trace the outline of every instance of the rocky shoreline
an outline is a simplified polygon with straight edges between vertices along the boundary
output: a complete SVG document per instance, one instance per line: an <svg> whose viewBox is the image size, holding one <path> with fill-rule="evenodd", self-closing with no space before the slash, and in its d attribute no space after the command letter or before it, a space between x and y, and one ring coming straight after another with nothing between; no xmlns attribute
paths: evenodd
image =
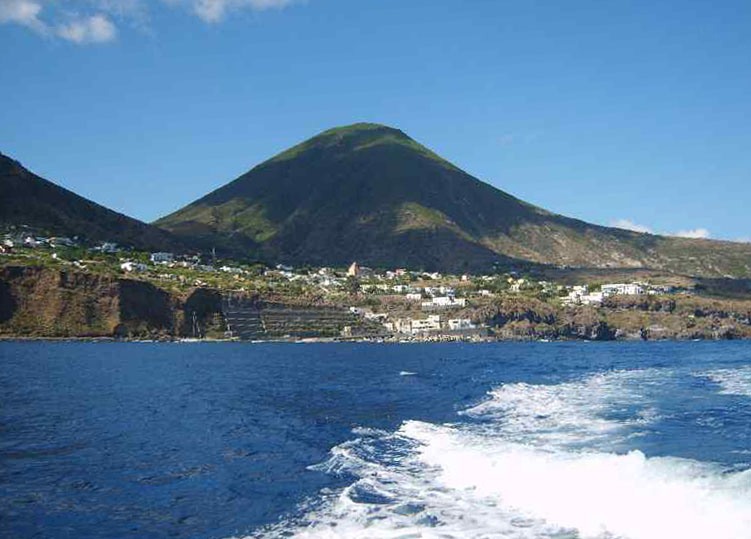
<svg viewBox="0 0 751 539"><path fill-rule="evenodd" d="M481 329L470 332L439 332L416 335L388 334L381 326L366 322L349 314L347 305L307 304L298 298L264 298L247 293L245 299L263 331L250 340L261 342L437 342L556 341L715 340L751 338L751 301L685 296L612 297L600 306L566 306L529 297L507 296L469 306L453 316L468 318ZM30 266L0 267L0 339L4 340L161 341L165 342L198 339L202 341L233 341L226 318L222 291L208 288L168 291L146 281L82 272Z"/></svg>

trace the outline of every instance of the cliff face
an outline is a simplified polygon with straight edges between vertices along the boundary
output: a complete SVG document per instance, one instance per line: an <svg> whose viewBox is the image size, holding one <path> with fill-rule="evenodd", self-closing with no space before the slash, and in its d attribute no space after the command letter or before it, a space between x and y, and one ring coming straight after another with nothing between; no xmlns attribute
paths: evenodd
<svg viewBox="0 0 751 539"><path fill-rule="evenodd" d="M751 301L727 301L696 297L616 296L606 300L600 309L589 306L559 307L532 298L509 298L501 300L475 313L472 319L476 322L487 322L494 334L503 339L515 340L536 339L630 340L695 339L718 339L751 338Z"/></svg>
<svg viewBox="0 0 751 539"><path fill-rule="evenodd" d="M361 320L340 307L306 306L266 302L255 296L227 303L226 315L222 311L222 293L217 290L197 288L184 293L171 293L147 282L73 271L36 267L11 267L0 267L0 337L104 337L154 339L180 337L222 337L229 324L235 335L246 338L335 336L346 326L359 335L375 329L364 326ZM518 340L543 338L601 340L626 339L708 339L751 338L751 301L728 301L697 297L610 297L600 309L589 306L565 307L522 296L501 298L486 305L468 308L462 315L489 326L491 334L501 339Z"/></svg>
<svg viewBox="0 0 751 539"><path fill-rule="evenodd" d="M151 338L191 336L223 331L221 316L221 296L216 292L198 289L185 296L173 295L146 282L102 276L88 273L72 272L34 267L0 267L0 336L57 337L102 337Z"/></svg>
<svg viewBox="0 0 751 539"><path fill-rule="evenodd" d="M120 321L119 310L119 287L117 281L89 274L62 272L30 267L8 267L0 269L0 335L6 334L51 337L113 335Z"/></svg>

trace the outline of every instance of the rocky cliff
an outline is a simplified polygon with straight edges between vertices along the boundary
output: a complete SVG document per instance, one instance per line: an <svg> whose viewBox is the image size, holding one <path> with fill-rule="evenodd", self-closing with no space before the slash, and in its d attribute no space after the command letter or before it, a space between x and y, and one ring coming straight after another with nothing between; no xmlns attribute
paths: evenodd
<svg viewBox="0 0 751 539"><path fill-rule="evenodd" d="M336 336L347 327L352 336L376 335L383 332L381 326L373 327L341 306L329 305L296 304L292 299L271 301L255 296L228 299L218 290L199 288L178 292L170 292L145 281L49 268L9 266L0 268L0 337L57 338L106 337L144 339L165 339L185 337L223 337L228 328L239 338L256 339ZM552 339L612 340L617 339L714 339L751 338L751 301L729 300L682 296L622 296L607 299L601 308L586 306L563 307L559 304L521 296L505 296L482 305L476 305L454 314L488 326L491 337L505 340Z"/></svg>
<svg viewBox="0 0 751 539"><path fill-rule="evenodd" d="M191 290L184 294L173 294L144 281L109 277L95 274L35 267L11 267L0 268L0 336L45 337L51 338L88 337L153 338L204 336L208 334L220 337L224 329L221 317L221 297L218 292L201 289Z"/></svg>

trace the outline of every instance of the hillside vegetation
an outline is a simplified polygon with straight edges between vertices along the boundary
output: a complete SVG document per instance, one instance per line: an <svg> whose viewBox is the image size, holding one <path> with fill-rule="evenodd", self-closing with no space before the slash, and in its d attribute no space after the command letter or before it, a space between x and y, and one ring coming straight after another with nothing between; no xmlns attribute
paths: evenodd
<svg viewBox="0 0 751 539"><path fill-rule="evenodd" d="M219 249L229 254L298 264L341 265L355 260L378 267L405 267L447 271L483 271L498 263L505 266L543 265L600 268L646 268L698 276L751 277L751 244L664 237L599 226L551 213L520 200L469 175L398 130L377 124L358 124L326 131L280 154L180 210L157 221L157 225L186 239Z"/></svg>
<svg viewBox="0 0 751 539"><path fill-rule="evenodd" d="M7 228L24 226L56 236L76 236L91 242L106 241L144 249L162 250L178 248L184 244L166 231L121 214L95 203L36 175L25 168L18 162L0 153L0 227Z"/></svg>

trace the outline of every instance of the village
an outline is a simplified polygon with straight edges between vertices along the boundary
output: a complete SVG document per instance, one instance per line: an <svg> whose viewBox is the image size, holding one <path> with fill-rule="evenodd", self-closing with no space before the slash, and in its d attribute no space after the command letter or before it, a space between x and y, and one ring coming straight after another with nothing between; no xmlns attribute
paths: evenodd
<svg viewBox="0 0 751 539"><path fill-rule="evenodd" d="M586 306L597 310L611 297L625 297L687 295L692 291L667 285L645 282L561 284L510 271L479 275L466 274L452 275L403 268L375 269L353 262L346 268L251 264L217 258L215 253L140 252L119 246L113 242L100 242L88 245L75 238L46 236L25 232L4 233L0 247L0 264L49 265L68 266L75 270L113 275L151 282L168 289L206 288L235 293L254 294L291 304L328 305L340 307L361 320L369 328L368 337L391 338L402 340L481 340L488 335L488 326L481 313L501 298L530 298L563 308ZM341 328L341 338L356 338L365 336L349 326Z"/></svg>

